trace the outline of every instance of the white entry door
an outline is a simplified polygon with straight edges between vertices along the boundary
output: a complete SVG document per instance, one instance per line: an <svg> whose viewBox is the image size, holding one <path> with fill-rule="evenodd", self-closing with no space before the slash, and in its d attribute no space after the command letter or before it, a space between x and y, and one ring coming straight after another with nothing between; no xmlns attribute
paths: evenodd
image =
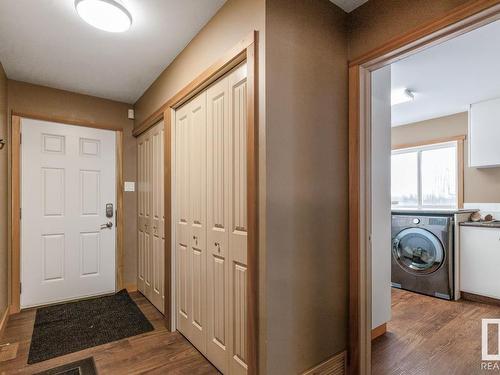
<svg viewBox="0 0 500 375"><path fill-rule="evenodd" d="M114 292L115 288L115 223L116 195L116 153L115 132L22 118L21 127L22 138L21 193L21 304L23 308Z"/></svg>

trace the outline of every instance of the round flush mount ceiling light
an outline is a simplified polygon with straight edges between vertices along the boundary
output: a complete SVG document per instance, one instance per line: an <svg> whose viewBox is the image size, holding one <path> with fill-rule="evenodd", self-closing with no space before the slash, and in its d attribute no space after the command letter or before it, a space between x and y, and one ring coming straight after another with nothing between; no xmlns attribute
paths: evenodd
<svg viewBox="0 0 500 375"><path fill-rule="evenodd" d="M132 21L132 17L129 11L120 3L116 0L75 0L75 7L78 14L85 22L99 29L110 32L125 32L131 27Z"/></svg>

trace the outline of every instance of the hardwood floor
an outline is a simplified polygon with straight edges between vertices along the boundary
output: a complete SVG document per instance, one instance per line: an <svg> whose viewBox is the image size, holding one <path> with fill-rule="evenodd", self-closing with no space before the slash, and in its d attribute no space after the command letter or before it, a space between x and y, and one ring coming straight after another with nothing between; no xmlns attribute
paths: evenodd
<svg viewBox="0 0 500 375"><path fill-rule="evenodd" d="M392 319L387 325L388 333L372 341L372 375L442 375L446 374L465 375L496 373L496 370L491 371L481 370L481 318L500 318L500 307L471 301L446 301L397 289L392 289ZM490 353L496 353L498 336L490 329L489 340Z"/></svg>
<svg viewBox="0 0 500 375"><path fill-rule="evenodd" d="M4 335L0 339L0 345L7 343L20 343L16 359L0 362L0 374L31 374L91 356L94 357L99 375L112 374L126 375L139 374L186 374L193 375L220 374L179 332L171 333L167 331L162 315L138 292L130 293L130 295L156 329L151 332L70 354L32 365L27 365L27 360L35 316L35 310L26 311L10 316Z"/></svg>

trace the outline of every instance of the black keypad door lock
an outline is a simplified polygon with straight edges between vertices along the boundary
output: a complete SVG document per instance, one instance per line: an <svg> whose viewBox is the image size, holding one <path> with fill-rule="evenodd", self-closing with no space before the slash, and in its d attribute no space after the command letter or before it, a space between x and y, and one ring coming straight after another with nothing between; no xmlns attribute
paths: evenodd
<svg viewBox="0 0 500 375"><path fill-rule="evenodd" d="M112 203L108 203L107 205L106 203L106 217L108 218L112 218L114 214L113 213L113 205Z"/></svg>

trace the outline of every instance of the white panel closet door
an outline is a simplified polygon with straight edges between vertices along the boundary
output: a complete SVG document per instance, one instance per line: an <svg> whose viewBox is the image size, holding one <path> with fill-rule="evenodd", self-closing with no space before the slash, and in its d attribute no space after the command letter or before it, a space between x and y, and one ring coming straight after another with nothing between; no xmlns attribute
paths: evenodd
<svg viewBox="0 0 500 375"><path fill-rule="evenodd" d="M164 143L164 126L162 122L151 129L152 154L151 157L152 171L151 188L152 194L151 221L152 230L151 261L151 302L160 312L164 313L164 251L165 247L164 212L164 192L163 188L164 184L164 159L163 155Z"/></svg>
<svg viewBox="0 0 500 375"><path fill-rule="evenodd" d="M228 345L229 349L229 374L247 374L247 281L248 277L247 266L247 67L245 63L228 76L229 94L229 123L228 142L230 146L228 176L229 174L229 192L227 202L229 209L229 261L230 267L229 274L229 320L230 324Z"/></svg>
<svg viewBox="0 0 500 375"><path fill-rule="evenodd" d="M187 104L176 111L175 132L175 171L176 175L175 182L175 238L176 268L176 289L177 329L189 339L191 338L192 303L191 290L191 276L189 259L190 233L189 223L190 221L189 190L190 170L189 165L190 141L189 110Z"/></svg>
<svg viewBox="0 0 500 375"><path fill-rule="evenodd" d="M164 167L163 155L164 145L164 130L163 121L140 136L138 140L138 188L139 192L138 203L138 244L139 248L138 255L138 288L160 312L164 313L164 245L165 241L164 218Z"/></svg>
<svg viewBox="0 0 500 375"><path fill-rule="evenodd" d="M105 214L106 203L110 203L116 208L116 155L115 132L22 118L21 126L22 138L22 167L21 273L22 285L21 304L23 308L107 293L115 292L115 217L107 218ZM100 228L106 222L112 222L112 227Z"/></svg>
<svg viewBox="0 0 500 375"><path fill-rule="evenodd" d="M147 297L150 297L151 281L149 278L149 264L151 235L150 230L151 215L150 211L151 207L151 193L150 186L151 172L150 167L151 141L147 133L141 135L138 139L138 282L138 290Z"/></svg>
<svg viewBox="0 0 500 375"><path fill-rule="evenodd" d="M229 189L229 162L230 148L228 135L229 131L229 107L228 80L225 78L215 84L207 90L207 222L208 226L207 237L207 287L208 331L207 356L221 372L227 373L228 363L228 332L230 327L228 318L229 312L228 300L229 296L228 277L228 253L229 197L227 193Z"/></svg>
<svg viewBox="0 0 500 375"><path fill-rule="evenodd" d="M178 175L176 180L177 204L176 243L177 253L178 323L179 329L202 353L206 353L206 183L206 93L205 91L176 111L176 158Z"/></svg>
<svg viewBox="0 0 500 375"><path fill-rule="evenodd" d="M204 92L188 104L190 151L189 169L190 173L189 190L190 217L188 223L190 227L189 265L191 293L190 340L202 353L206 353L206 232L207 228L206 221L206 107L206 93Z"/></svg>
<svg viewBox="0 0 500 375"><path fill-rule="evenodd" d="M177 307L177 328L224 374L246 374L247 368L247 267L247 104L246 64L243 64L185 105L176 111L175 131L175 204Z"/></svg>

